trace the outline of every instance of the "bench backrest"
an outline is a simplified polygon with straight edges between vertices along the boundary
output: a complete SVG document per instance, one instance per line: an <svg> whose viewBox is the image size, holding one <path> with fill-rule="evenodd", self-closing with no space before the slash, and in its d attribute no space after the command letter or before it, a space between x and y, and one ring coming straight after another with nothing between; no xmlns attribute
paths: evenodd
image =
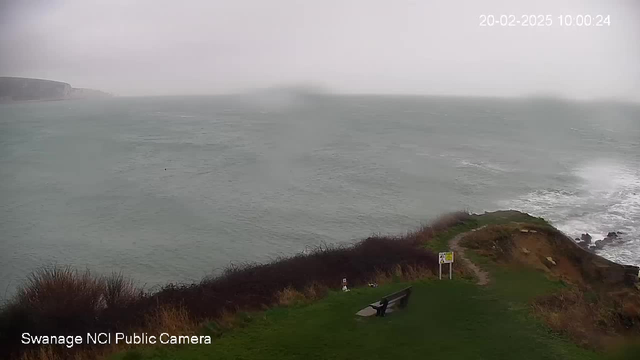
<svg viewBox="0 0 640 360"><path fill-rule="evenodd" d="M396 299L406 296L410 293L410 292L412 288L411 286L391 294L383 297L380 302L382 303L385 299L389 302L391 302Z"/></svg>

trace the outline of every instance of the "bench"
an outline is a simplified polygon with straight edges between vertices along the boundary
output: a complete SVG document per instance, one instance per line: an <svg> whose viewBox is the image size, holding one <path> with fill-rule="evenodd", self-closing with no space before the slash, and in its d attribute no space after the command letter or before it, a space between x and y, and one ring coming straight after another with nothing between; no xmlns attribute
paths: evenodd
<svg viewBox="0 0 640 360"><path fill-rule="evenodd" d="M405 308L408 304L409 298L411 294L412 287L408 287L401 290L386 296L385 296L378 302L373 303L368 306L376 310L376 316L385 316L387 308L397 305L401 308Z"/></svg>

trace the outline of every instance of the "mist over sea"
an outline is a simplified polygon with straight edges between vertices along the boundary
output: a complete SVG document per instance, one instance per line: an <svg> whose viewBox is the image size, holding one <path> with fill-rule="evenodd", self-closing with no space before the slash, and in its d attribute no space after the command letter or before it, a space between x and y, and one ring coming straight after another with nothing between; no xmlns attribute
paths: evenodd
<svg viewBox="0 0 640 360"><path fill-rule="evenodd" d="M623 231L623 237L600 253L617 262L640 265L640 105L614 103L565 102L551 99L521 100L393 96L349 96L298 94L261 94L253 96L118 98L103 100L0 104L0 298L11 295L32 269L49 264L69 265L102 273L120 271L150 288L168 282L193 282L234 262L265 261L325 243L350 243L375 233L394 234L406 232L444 212L465 209L476 212L510 208L545 217L573 238L587 231L599 240L610 231Z"/></svg>

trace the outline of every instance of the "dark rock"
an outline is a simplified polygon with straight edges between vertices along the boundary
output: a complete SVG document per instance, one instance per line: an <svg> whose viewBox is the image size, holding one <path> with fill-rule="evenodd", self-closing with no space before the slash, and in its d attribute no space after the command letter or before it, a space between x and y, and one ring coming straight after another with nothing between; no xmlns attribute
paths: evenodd
<svg viewBox="0 0 640 360"><path fill-rule="evenodd" d="M583 248L588 248L589 246L590 245L586 242L584 241L580 241L579 240L578 245Z"/></svg>
<svg viewBox="0 0 640 360"><path fill-rule="evenodd" d="M606 238L605 238L601 240L603 244L609 244L611 243L616 239L608 237Z"/></svg>
<svg viewBox="0 0 640 360"><path fill-rule="evenodd" d="M604 246L604 242L602 240L598 240L593 244L595 244L595 248L598 249L602 249Z"/></svg>
<svg viewBox="0 0 640 360"><path fill-rule="evenodd" d="M588 243L591 243L592 237L592 236L587 233L581 235L581 240L582 240Z"/></svg>
<svg viewBox="0 0 640 360"><path fill-rule="evenodd" d="M618 236L619 235L615 232L609 232L606 237L609 238L617 238Z"/></svg>
<svg viewBox="0 0 640 360"><path fill-rule="evenodd" d="M580 242L581 240L581 239L576 237L574 240L577 242Z"/></svg>

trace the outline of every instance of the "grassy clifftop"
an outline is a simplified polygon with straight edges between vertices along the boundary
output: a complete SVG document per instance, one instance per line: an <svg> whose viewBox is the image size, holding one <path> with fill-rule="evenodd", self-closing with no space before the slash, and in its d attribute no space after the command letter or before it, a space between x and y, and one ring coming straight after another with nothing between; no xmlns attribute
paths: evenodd
<svg viewBox="0 0 640 360"><path fill-rule="evenodd" d="M634 306L640 292L625 276L625 268L584 251L542 219L517 212L508 211L474 215L459 213L447 215L416 231L399 237L372 237L350 247L319 249L314 253L279 260L269 264L231 268L221 276L190 285L170 285L154 294L139 292L120 277L102 279L75 273L57 278L41 272L0 315L1 346L14 345L17 332L31 329L51 331L86 332L87 326L112 331L207 335L214 339L212 345L140 346L123 351L123 347L79 348L73 352L58 348L29 349L13 346L13 355L27 359L88 358L109 355L111 359L371 359L442 357L453 359L604 359L617 355L636 359L640 349L631 347L640 337L640 310ZM463 233L462 245L468 248L467 257L488 272L491 280L487 286L476 286L473 274L459 259L455 265L454 280L436 280L436 251L448 250L450 239ZM408 308L384 318L361 318L353 315L369 303L408 284L415 288ZM345 293L338 290L343 276L349 279L353 291ZM379 283L379 288L365 287L370 280ZM55 328L61 323L72 324L77 327ZM621 268L623 276L607 276ZM5 325L20 324L19 330ZM43 288L48 296L38 297ZM545 262L551 256L556 265Z"/></svg>
<svg viewBox="0 0 640 360"><path fill-rule="evenodd" d="M640 354L639 340L640 312L631 305L640 292L634 286L627 286L623 267L581 249L545 221L522 213L508 211L469 216L438 231L423 246L436 250L448 250L448 241L458 234L467 232L462 244L471 249L469 256L490 274L491 280L488 286L476 286L470 273L462 263L456 263L457 272L453 281L435 279L433 275L410 282L398 279L378 288L359 288L347 293L333 291L323 299L309 304L302 296L298 303L258 313L244 314L225 330L223 325L214 322L202 328L200 333L213 333L219 338L210 346L194 345L177 348L158 347L132 350L114 355L111 359L352 359L424 358L479 359L636 359ZM413 285L414 291L409 308L384 318L359 318L353 314L367 304L407 285ZM551 257L556 264L545 265L541 258ZM592 302L582 301L581 297L590 298Z"/></svg>

